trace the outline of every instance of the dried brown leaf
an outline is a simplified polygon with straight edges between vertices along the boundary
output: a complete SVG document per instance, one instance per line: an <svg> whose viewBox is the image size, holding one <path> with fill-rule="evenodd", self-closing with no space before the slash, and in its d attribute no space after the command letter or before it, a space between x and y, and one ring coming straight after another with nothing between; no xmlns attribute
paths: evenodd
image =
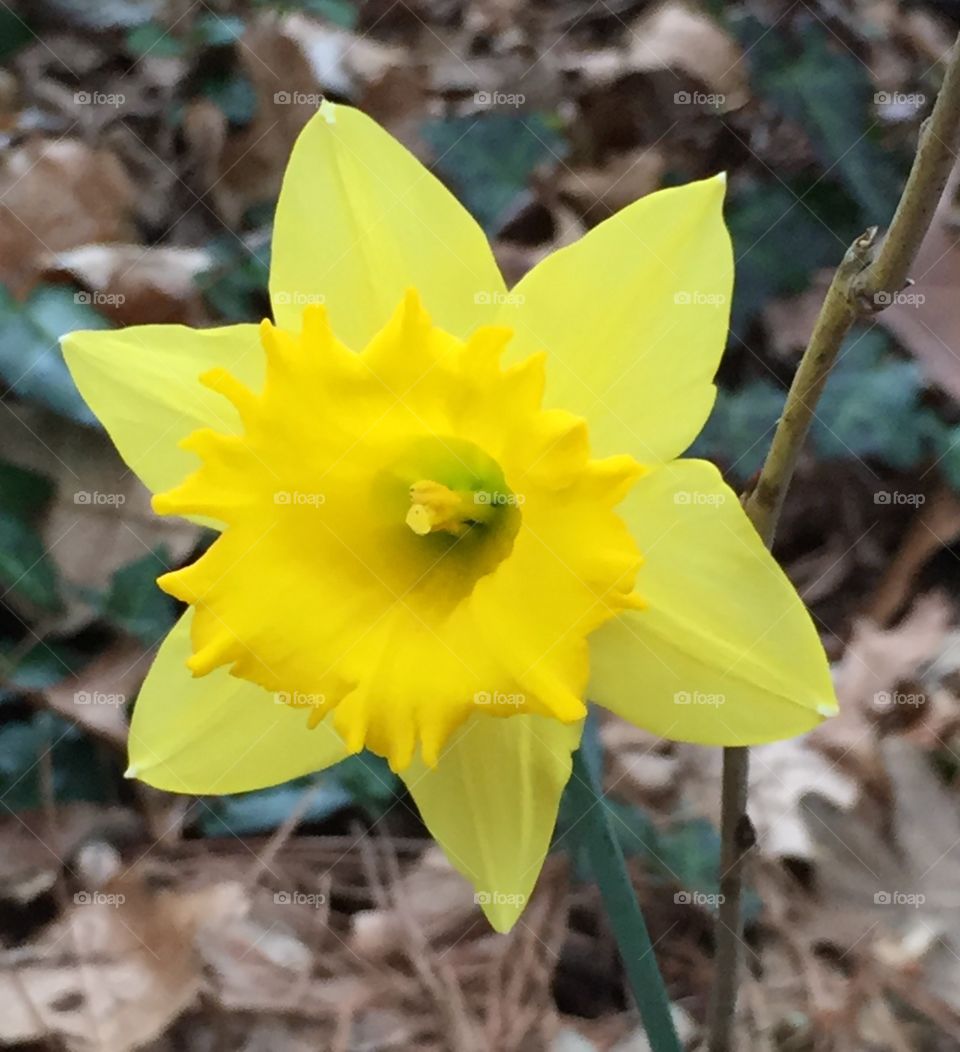
<svg viewBox="0 0 960 1052"><path fill-rule="evenodd" d="M209 322L197 282L198 277L213 267L212 255L207 249L125 244L93 244L81 246L48 258L47 265L52 272L67 273L86 289L97 309L119 324L183 324L200 327Z"/></svg>
<svg viewBox="0 0 960 1052"><path fill-rule="evenodd" d="M75 139L53 140L36 139L6 153L0 168L0 279L18 295L26 295L38 277L44 259L51 254L93 242L129 240L135 188L122 165L108 149L95 149Z"/></svg>

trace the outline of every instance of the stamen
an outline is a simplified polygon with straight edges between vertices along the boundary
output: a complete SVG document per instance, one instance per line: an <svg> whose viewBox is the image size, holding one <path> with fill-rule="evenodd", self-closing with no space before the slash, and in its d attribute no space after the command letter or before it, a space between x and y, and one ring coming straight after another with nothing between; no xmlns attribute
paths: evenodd
<svg viewBox="0 0 960 1052"><path fill-rule="evenodd" d="M484 493L467 490L452 490L443 484L430 480L420 480L410 487L411 506L404 521L417 536L425 536L432 532L444 531L456 536L462 536L471 526L489 521L495 510L491 502L483 500Z"/></svg>

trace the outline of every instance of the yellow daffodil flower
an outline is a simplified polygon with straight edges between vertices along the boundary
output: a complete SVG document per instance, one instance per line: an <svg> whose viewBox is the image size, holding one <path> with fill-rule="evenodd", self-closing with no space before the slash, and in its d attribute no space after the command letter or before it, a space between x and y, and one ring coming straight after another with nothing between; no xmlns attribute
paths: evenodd
<svg viewBox="0 0 960 1052"><path fill-rule="evenodd" d="M401 145L355 108L325 103L297 140L285 177L275 220L270 287L275 321L203 330L157 325L72 334L62 343L73 377L129 465L154 492L154 510L218 525L223 532L195 563L159 578L160 587L191 606L160 648L135 706L130 733L130 774L167 791L212 794L252 790L326 767L367 746L401 774L435 837L470 881L495 928L507 931L519 915L543 862L589 698L638 725L670 738L716 745L745 745L802 734L836 707L824 653L807 611L713 466L677 458L698 434L714 402L713 378L724 345L732 284L731 244L721 216L725 181L719 177L650 194L545 259L508 293L483 232L449 192Z"/></svg>

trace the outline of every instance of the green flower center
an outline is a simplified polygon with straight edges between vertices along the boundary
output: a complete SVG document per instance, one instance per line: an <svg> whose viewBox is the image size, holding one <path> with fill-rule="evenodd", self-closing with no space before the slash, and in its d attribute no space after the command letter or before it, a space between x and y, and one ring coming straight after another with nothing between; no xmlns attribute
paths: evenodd
<svg viewBox="0 0 960 1052"><path fill-rule="evenodd" d="M499 464L472 442L448 436L422 436L408 442L404 450L374 484L379 491L375 504L385 510L385 525L412 592L421 598L456 602L470 591L477 579L493 571L510 552L520 526L522 498L510 491Z"/></svg>

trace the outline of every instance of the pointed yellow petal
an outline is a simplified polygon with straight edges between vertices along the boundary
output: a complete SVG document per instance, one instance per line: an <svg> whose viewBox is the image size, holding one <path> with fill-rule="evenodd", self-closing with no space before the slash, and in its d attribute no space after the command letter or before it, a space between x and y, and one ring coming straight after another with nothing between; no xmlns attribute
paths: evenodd
<svg viewBox="0 0 960 1052"><path fill-rule="evenodd" d="M298 332L303 308L308 303L325 302L337 337L358 352L387 321L408 287L417 287L435 324L462 338L492 315L505 287L484 233L458 201L410 152L365 114L348 106L326 102L300 133L286 170L275 219L270 282L271 300L278 326Z"/></svg>
<svg viewBox="0 0 960 1052"><path fill-rule="evenodd" d="M130 768L127 775L171 792L214 795L248 791L276 784L329 766L347 755L342 742L327 722L309 730L307 712L249 682L233 677L221 667L200 678L193 678L185 665L191 654L190 629L191 612L182 617L161 646L136 702L129 737Z"/></svg>
<svg viewBox="0 0 960 1052"><path fill-rule="evenodd" d="M646 463L664 462L682 453L703 426L715 398L713 379L726 339L733 279L732 250L722 216L725 180L721 176L648 195L600 224L572 245L547 257L519 283L502 309L501 321L517 331L508 353L516 359L541 349L548 352L547 403L587 418L594 455L628 453Z"/></svg>
<svg viewBox="0 0 960 1052"><path fill-rule="evenodd" d="M591 698L633 723L669 738L713 745L750 745L805 733L837 709L825 653L810 616L790 582L759 539L733 491L723 483L717 469L704 461L686 460L661 467L639 481L619 508L646 558L635 583L646 608L624 613L591 636Z"/></svg>
<svg viewBox="0 0 960 1052"><path fill-rule="evenodd" d="M239 414L224 396L199 381L200 375L223 366L248 387L258 389L262 383L263 357L257 326L247 324L198 331L178 325L148 325L113 331L78 331L63 338L64 356L81 394L107 430L123 459L154 493L174 486L196 468L196 458L176 444L196 429L210 426L221 432L240 433Z"/></svg>
<svg viewBox="0 0 960 1052"><path fill-rule="evenodd" d="M582 725L564 725L552 719L533 715L521 715L499 719L475 715L454 734L433 770L418 760L402 775L427 825L455 867L474 885L476 896L494 929L503 932L510 930L523 911L541 869L555 825L560 796L571 772L571 753L578 746Z"/></svg>

